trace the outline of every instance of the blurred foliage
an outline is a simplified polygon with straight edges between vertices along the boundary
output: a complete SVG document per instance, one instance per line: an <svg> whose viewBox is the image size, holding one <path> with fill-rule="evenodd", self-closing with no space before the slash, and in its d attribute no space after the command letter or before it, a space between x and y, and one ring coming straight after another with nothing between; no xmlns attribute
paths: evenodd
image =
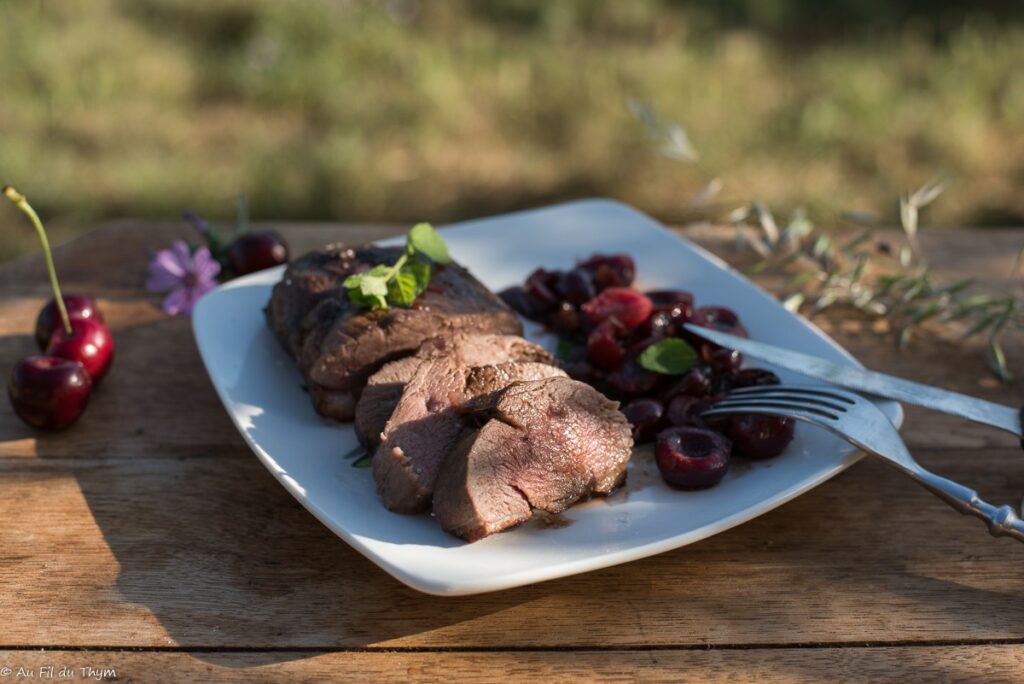
<svg viewBox="0 0 1024 684"><path fill-rule="evenodd" d="M169 217L188 206L210 216L230 216L237 192L248 192L256 218L447 221L576 197L602 195L623 199L667 220L679 217L686 201L710 175L724 180L723 202L762 198L779 207L806 205L821 223L849 207L899 221L894 197L936 175L951 179L950 189L930 211L931 224L1024 224L1024 4L928 2L747 0L701 3L667 0L376 2L333 0L96 0L80 3L17 0L0 3L0 179L26 192L44 215L71 229L110 216ZM655 158L625 103L632 95L683 124L702 156L694 169ZM9 216L0 216L0 259L22 249Z"/></svg>

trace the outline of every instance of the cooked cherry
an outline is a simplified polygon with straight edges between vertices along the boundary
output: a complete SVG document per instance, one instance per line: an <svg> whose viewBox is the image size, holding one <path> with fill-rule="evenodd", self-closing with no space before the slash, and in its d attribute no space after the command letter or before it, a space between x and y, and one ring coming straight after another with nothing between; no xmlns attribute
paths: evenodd
<svg viewBox="0 0 1024 684"><path fill-rule="evenodd" d="M657 290L646 292L647 296L651 299L653 305L659 309L672 307L681 304L692 308L694 302L694 298L692 294L688 292L679 290Z"/></svg>
<svg viewBox="0 0 1024 684"><path fill-rule="evenodd" d="M638 444L650 441L654 438L661 424L665 409L664 405L659 401L649 398L639 398L631 401L624 406L622 411L632 427L634 442Z"/></svg>
<svg viewBox="0 0 1024 684"><path fill-rule="evenodd" d="M586 360L572 360L564 362L561 366L570 377L581 382L592 383L600 378L598 372L592 364Z"/></svg>
<svg viewBox="0 0 1024 684"><path fill-rule="evenodd" d="M591 332L587 340L588 357L593 364L600 368L609 369L618 366L627 354L617 338L617 326L614 320L609 319L602 322Z"/></svg>
<svg viewBox="0 0 1024 684"><path fill-rule="evenodd" d="M728 433L731 439L735 453L752 459L766 459L779 455L793 439L795 432L795 421L789 417L755 414L746 414L731 417Z"/></svg>
<svg viewBox="0 0 1024 684"><path fill-rule="evenodd" d="M658 384L663 376L643 368L633 359L629 359L610 372L607 377L607 383L620 392L633 396L646 394L652 391Z"/></svg>
<svg viewBox="0 0 1024 684"><path fill-rule="evenodd" d="M711 375L707 368L702 366L694 366L678 379L667 394L671 397L678 395L685 395L693 397L697 397L706 395L710 393L712 389L712 380Z"/></svg>
<svg viewBox="0 0 1024 684"><path fill-rule="evenodd" d="M659 339L670 336L674 328L675 321L669 312L655 310L648 318L638 329L643 337L648 337Z"/></svg>
<svg viewBox="0 0 1024 684"><path fill-rule="evenodd" d="M757 368L748 368L739 370L729 375L726 379L726 383L729 388L738 388L779 384L780 380L776 374L765 369Z"/></svg>
<svg viewBox="0 0 1024 684"><path fill-rule="evenodd" d="M615 287L606 289L596 297L583 305L582 309L594 323L600 323L609 319L614 319L626 329L631 330L638 327L650 316L653 307L649 299L641 293L633 289Z"/></svg>
<svg viewBox="0 0 1024 684"><path fill-rule="evenodd" d="M562 302L553 311L548 314L547 319L548 326L557 333L568 336L571 336L579 330L581 317L578 311L573 305L568 302Z"/></svg>
<svg viewBox="0 0 1024 684"><path fill-rule="evenodd" d="M599 291L612 287L629 287L633 282L636 270L634 259L626 254L615 254L607 255L595 254L585 261L578 264L578 267L584 269L592 274L595 287Z"/></svg>
<svg viewBox="0 0 1024 684"><path fill-rule="evenodd" d="M84 366L77 361L49 356L35 355L23 359L14 366L9 377L7 387L9 399L17 415L28 425L41 429L60 429L70 426L85 411L92 388L92 381Z"/></svg>
<svg viewBox="0 0 1024 684"><path fill-rule="evenodd" d="M565 300L577 306L584 304L593 298L596 294L591 274L587 270L576 268L561 274L558 286L558 291Z"/></svg>
<svg viewBox="0 0 1024 684"><path fill-rule="evenodd" d="M55 329L63 326L55 297L51 299L40 311L37 318L35 330L35 339L40 349L45 349ZM103 317L94 299L84 295L69 294L62 297L68 316L70 320L80 320L91 319L103 323Z"/></svg>
<svg viewBox="0 0 1024 684"><path fill-rule="evenodd" d="M510 307L515 311L526 318L535 319L539 317L540 313L535 305L535 301L529 295L524 287L520 286L513 286L499 292L499 297Z"/></svg>
<svg viewBox="0 0 1024 684"><path fill-rule="evenodd" d="M46 351L49 356L58 357L80 362L88 372L92 380L93 385L97 385L108 371L113 361L114 343L111 333L105 325L95 320L71 320L72 333L69 337L62 326L54 332Z"/></svg>
<svg viewBox="0 0 1024 684"><path fill-rule="evenodd" d="M717 433L706 429L693 427L674 427L661 432L657 438L656 461L663 478L670 484L680 488L693 489L709 487L718 483L725 475L729 466L731 447L728 439Z"/></svg>
<svg viewBox="0 0 1024 684"><path fill-rule="evenodd" d="M538 313L545 313L555 308L559 303L559 298L552 286L552 281L557 282L558 273L537 268L527 279L525 283L525 289L532 298Z"/></svg>
<svg viewBox="0 0 1024 684"><path fill-rule="evenodd" d="M704 427L708 423L701 417L702 413L725 398L725 394L714 394L700 397L693 397L685 395L677 395L669 400L666 410L666 417L669 423L673 425Z"/></svg>
<svg viewBox="0 0 1024 684"><path fill-rule="evenodd" d="M724 376L734 373L739 370L743 362L743 356L737 351L723 348L708 344L704 344L701 348L701 355L711 368L717 373Z"/></svg>
<svg viewBox="0 0 1024 684"><path fill-rule="evenodd" d="M233 241L228 247L226 251L229 264L234 275L238 276L262 270L287 263L288 259L288 248L282 237L274 231L246 232Z"/></svg>
<svg viewBox="0 0 1024 684"><path fill-rule="evenodd" d="M707 409L707 403L703 398L680 394L670 399L666 408L666 418L669 423L676 426L705 426L699 416L701 412Z"/></svg>
<svg viewBox="0 0 1024 684"><path fill-rule="evenodd" d="M689 321L690 323L747 339L750 335L741 323L737 314L728 308L716 306L706 306L695 309ZM705 344L711 345L714 349L719 347L706 341L700 340Z"/></svg>

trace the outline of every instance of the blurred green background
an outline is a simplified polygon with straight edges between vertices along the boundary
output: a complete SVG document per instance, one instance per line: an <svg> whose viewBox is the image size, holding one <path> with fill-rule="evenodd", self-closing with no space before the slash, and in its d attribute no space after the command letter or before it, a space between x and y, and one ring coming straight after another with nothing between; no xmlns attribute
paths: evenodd
<svg viewBox="0 0 1024 684"><path fill-rule="evenodd" d="M952 184L926 215L927 225L1024 225L1024 2L888 2L880 0L733 0L716 3L657 0L444 2L309 0L94 0L79 2L3 0L0 6L0 179L25 192L61 238L110 216L175 217L186 206L217 219L232 216L236 192L247 192L255 218L445 222L584 196L614 196L669 221L686 219L686 203L711 177L723 180L722 202L762 199L782 212L802 204L819 223L830 224L842 210L870 211L895 224L898 195L939 176ZM701 157L686 165L659 157L626 103L630 96L651 104L662 117L683 124ZM32 247L33 234L12 210L0 211L0 260Z"/></svg>

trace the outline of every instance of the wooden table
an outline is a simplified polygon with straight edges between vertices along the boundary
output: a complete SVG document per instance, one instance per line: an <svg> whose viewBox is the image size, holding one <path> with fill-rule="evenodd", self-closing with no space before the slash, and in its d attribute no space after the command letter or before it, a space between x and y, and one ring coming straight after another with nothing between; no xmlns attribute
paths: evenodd
<svg viewBox="0 0 1024 684"><path fill-rule="evenodd" d="M977 520L959 516L904 477L868 459L817 489L743 526L682 549L619 567L498 593L464 598L433 598L403 587L330 533L280 487L248 450L223 411L202 368L187 319L163 316L157 298L143 292L145 246L161 247L186 230L178 224L109 224L56 250L66 290L97 294L117 342L116 365L79 425L68 432L39 436L18 421L5 400L0 411L0 683L14 681L20 667L37 675L90 668L122 681L277 680L537 679L754 680L1024 680L1024 548L1011 540L991 540ZM976 487L989 501L1017 503L1024 492L1024 453L1009 435L910 407L904 432L912 451L926 466ZM836 317L817 321L869 366L1011 404L1021 404L1021 391L991 381L978 354L931 337L901 355L860 321ZM933 265L947 276L977 275L991 287L1007 286L1024 230L926 233L923 245ZM0 367L35 351L30 331L47 291L41 259L31 257L0 267ZM400 232L393 227L307 224L281 228L296 253L337 239L359 242ZM693 235L727 258L735 258L725 229ZM1013 353L1014 371L1023 378L1022 354Z"/></svg>

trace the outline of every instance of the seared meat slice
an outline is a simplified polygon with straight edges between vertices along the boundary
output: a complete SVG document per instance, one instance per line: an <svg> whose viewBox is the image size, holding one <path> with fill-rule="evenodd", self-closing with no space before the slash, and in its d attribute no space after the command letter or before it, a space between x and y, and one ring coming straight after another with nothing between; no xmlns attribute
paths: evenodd
<svg viewBox="0 0 1024 684"><path fill-rule="evenodd" d="M269 325L287 351L296 358L301 350L304 338L310 327L316 323L316 319L308 316L325 300L346 298L341 283L351 274L367 270L376 264L394 262L402 252L402 248L369 246L352 248L339 244L334 244L305 255L290 264L275 287L265 311Z"/></svg>
<svg viewBox="0 0 1024 684"><path fill-rule="evenodd" d="M491 366L469 367L458 364L448 357L428 360L422 363L406 387L383 431L381 443L373 458L373 472L378 491L386 508L399 513L417 513L429 508L439 464L456 443L464 429L460 409L464 402L498 390L514 382L559 376L564 378L566 374L555 366L539 363L507 363Z"/></svg>
<svg viewBox="0 0 1024 684"><path fill-rule="evenodd" d="M370 377L361 395L355 411L355 428L361 443L372 451L380 444L380 435L399 400L406 384L412 379L420 365L428 359L447 356L455 366L478 366L515 361L555 364L553 357L541 347L521 337L513 335L472 334L458 333L449 337L439 337L428 340L420 347L415 356L407 357L388 363Z"/></svg>
<svg viewBox="0 0 1024 684"><path fill-rule="evenodd" d="M426 291L409 307L373 311L357 307L349 302L342 283L349 274L363 271L377 264L394 262L401 252L400 248L364 247L349 249L337 246L305 256L290 266L281 282L274 289L267 311L268 322L287 350L295 356L317 410L323 415L341 420L351 420L359 394L368 377L384 363L413 353L425 339L458 331L521 334L521 326L514 312L462 267L454 263L437 268Z"/></svg>
<svg viewBox="0 0 1024 684"><path fill-rule="evenodd" d="M632 447L630 426L616 404L589 385L563 377L515 383L503 390L468 403L465 408L486 421L480 429L466 434L440 467L433 497L433 511L444 530L471 542L530 519L532 507L557 514L590 494L608 494L623 480Z"/></svg>

